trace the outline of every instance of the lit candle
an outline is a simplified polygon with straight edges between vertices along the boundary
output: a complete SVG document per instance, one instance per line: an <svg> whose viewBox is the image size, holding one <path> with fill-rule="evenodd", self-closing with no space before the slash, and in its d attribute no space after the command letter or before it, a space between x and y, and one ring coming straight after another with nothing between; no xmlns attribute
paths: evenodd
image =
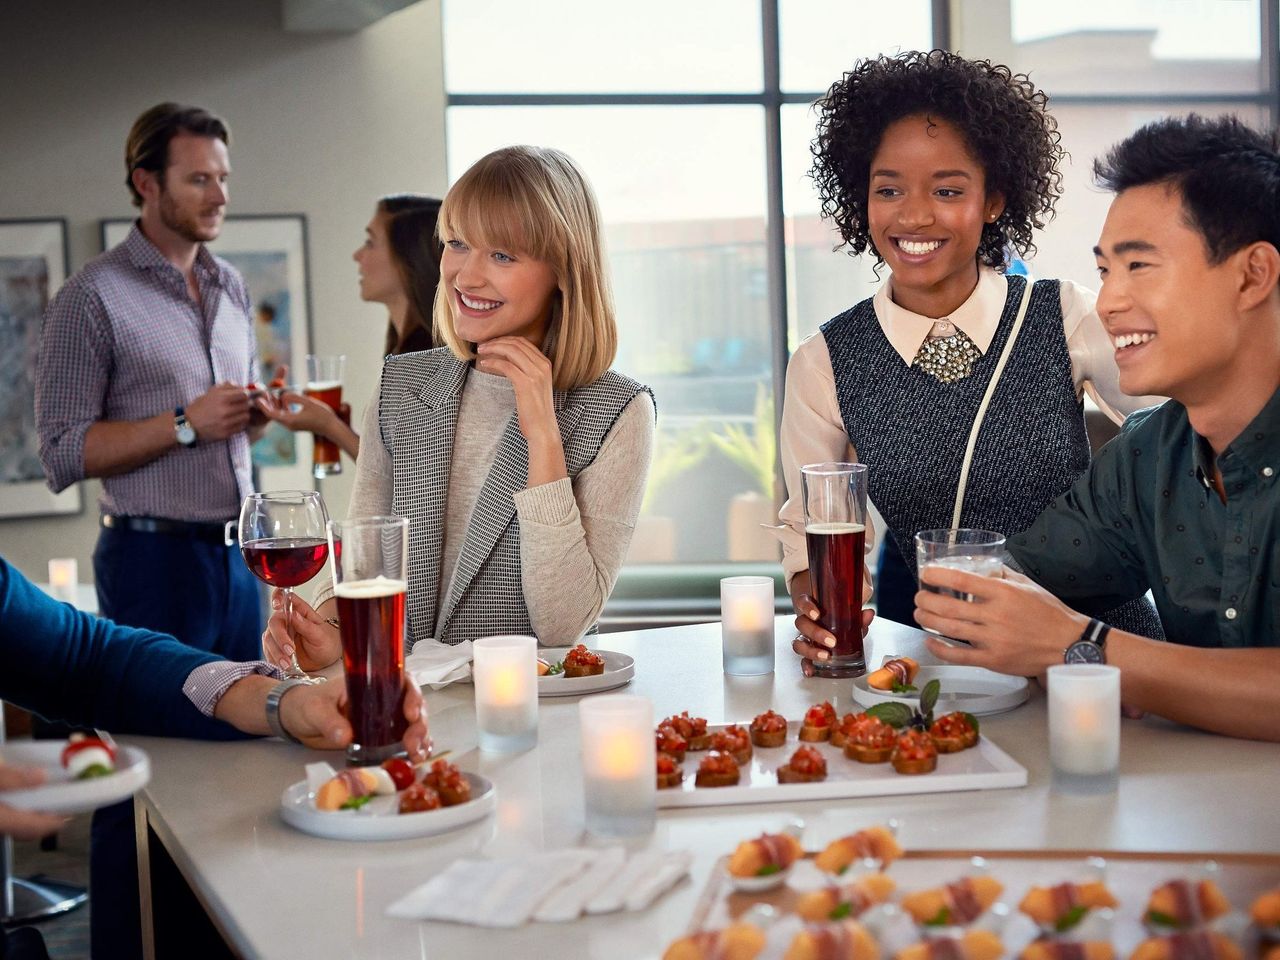
<svg viewBox="0 0 1280 960"><path fill-rule="evenodd" d="M510 753L531 749L537 742L537 695L536 638L521 636L498 636L477 639L473 645L473 669L480 748L487 752Z"/></svg>
<svg viewBox="0 0 1280 960"><path fill-rule="evenodd" d="M78 569L77 560L73 558L57 558L48 560L48 573L51 593L57 600L71 603L75 602L78 583Z"/></svg>
<svg viewBox="0 0 1280 960"><path fill-rule="evenodd" d="M579 705L581 727L586 823L588 831L601 836L628 836L651 832L655 820L656 754L652 703L644 697L620 695L583 699Z"/></svg>
<svg viewBox="0 0 1280 960"><path fill-rule="evenodd" d="M1118 767L1120 742L1120 682L1119 669L1110 665L1056 665L1048 670L1049 687L1048 700L1051 762L1056 773L1067 777L1104 779L1113 777Z"/></svg>
<svg viewBox="0 0 1280 960"><path fill-rule="evenodd" d="M724 577L721 581L723 662L725 674L749 676L771 673L774 667L774 583L771 577L755 576Z"/></svg>

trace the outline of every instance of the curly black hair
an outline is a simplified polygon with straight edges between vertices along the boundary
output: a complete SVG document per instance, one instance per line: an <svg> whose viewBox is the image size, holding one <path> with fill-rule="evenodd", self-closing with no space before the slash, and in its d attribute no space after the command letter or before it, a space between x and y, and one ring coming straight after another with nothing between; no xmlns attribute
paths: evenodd
<svg viewBox="0 0 1280 960"><path fill-rule="evenodd" d="M948 121L958 129L985 171L987 191L1003 194L1006 207L995 222L984 225L977 255L980 262L1003 271L1009 246L1025 257L1035 252L1032 235L1053 217L1053 207L1063 190L1059 164L1065 155L1055 121L1045 110L1048 97L1023 74L1015 74L1006 66L936 50L861 60L814 106L819 114L817 136L810 147L815 161L809 173L818 187L823 215L833 221L851 255L874 251L878 265L884 262L869 234L867 211L871 163L885 130L896 121L919 113Z"/></svg>

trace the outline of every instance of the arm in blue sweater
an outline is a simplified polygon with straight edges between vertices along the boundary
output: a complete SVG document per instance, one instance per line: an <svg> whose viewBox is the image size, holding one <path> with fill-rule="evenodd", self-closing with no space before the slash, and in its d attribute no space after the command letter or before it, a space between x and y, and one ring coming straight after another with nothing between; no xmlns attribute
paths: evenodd
<svg viewBox="0 0 1280 960"><path fill-rule="evenodd" d="M183 645L170 636L102 620L49 598L0 556L0 698L45 716L115 732L211 739L238 739L246 736L228 724L203 716L182 692L183 683L194 668L219 659L213 655Z"/></svg>

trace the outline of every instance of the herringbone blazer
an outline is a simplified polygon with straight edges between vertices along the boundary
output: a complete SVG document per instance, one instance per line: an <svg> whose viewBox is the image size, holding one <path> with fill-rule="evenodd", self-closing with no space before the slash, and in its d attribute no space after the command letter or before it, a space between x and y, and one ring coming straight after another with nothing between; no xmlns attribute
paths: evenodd
<svg viewBox="0 0 1280 960"><path fill-rule="evenodd" d="M409 519L408 598L407 644L432 636L437 621L443 623L438 641L453 644L487 635L533 632L523 592L519 524L513 495L527 487L529 450L514 413L505 424L494 424L502 433L492 465L478 495L454 572L456 587L449 595L443 618L438 615L449 585L441 583L442 552L452 452L463 390L470 367L445 348L387 357L384 363L378 414L381 439L393 462L393 512ZM604 440L625 407L641 391L649 388L610 370L595 382L569 391L553 391L553 401L571 480L594 461Z"/></svg>

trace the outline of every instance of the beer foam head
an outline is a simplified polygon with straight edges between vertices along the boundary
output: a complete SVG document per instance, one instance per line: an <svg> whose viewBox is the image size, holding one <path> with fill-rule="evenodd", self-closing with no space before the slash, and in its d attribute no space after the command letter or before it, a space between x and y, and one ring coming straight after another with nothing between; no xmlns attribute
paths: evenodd
<svg viewBox="0 0 1280 960"><path fill-rule="evenodd" d="M838 522L835 523L819 523L807 524L805 528L806 533L825 535L852 534L865 532L865 524Z"/></svg>
<svg viewBox="0 0 1280 960"><path fill-rule="evenodd" d="M340 380L330 380L328 381L308 381L307 386L307 390L317 391L321 391L341 388L342 384Z"/></svg>
<svg viewBox="0 0 1280 960"><path fill-rule="evenodd" d="M407 592L407 582L402 580L396 580L380 576L371 579L347 581L337 585L335 593L338 597L349 599L373 599Z"/></svg>

